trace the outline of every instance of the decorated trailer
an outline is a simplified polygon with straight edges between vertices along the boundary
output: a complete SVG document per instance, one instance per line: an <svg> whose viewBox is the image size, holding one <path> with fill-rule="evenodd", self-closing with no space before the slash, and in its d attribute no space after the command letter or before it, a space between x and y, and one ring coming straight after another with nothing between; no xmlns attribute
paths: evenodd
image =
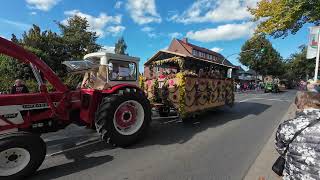
<svg viewBox="0 0 320 180"><path fill-rule="evenodd" d="M227 105L232 106L234 102L233 83L233 79L230 79L233 67L214 62L215 61L208 61L193 57L188 56L181 54L168 51L159 51L156 55L149 60L145 65L145 77L143 85L144 90L151 103L154 104L159 111L160 116L169 116L170 110L173 109L184 119L193 116L198 113L217 107ZM147 67L150 70L146 70Z"/></svg>

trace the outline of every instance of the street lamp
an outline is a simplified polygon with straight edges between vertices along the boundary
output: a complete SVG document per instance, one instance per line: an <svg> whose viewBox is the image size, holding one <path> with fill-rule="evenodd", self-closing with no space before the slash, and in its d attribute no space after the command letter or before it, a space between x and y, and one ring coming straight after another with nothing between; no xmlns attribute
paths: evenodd
<svg viewBox="0 0 320 180"><path fill-rule="evenodd" d="M228 59L227 58L232 56L235 55L242 53L244 53L251 52L259 49L255 48L252 48L254 49L250 49L246 50L236 53L231 54L225 57L224 58L221 64L224 65L224 61ZM255 84L257 84L257 73L255 69ZM265 48L261 48L260 51L260 53L264 53L265 52ZM232 70L231 71L232 73Z"/></svg>
<svg viewBox="0 0 320 180"><path fill-rule="evenodd" d="M253 49L251 49L239 52L231 54L225 57L224 58L221 64L224 65L224 61L228 59L227 58L232 56L235 55L242 53L250 52L258 49L255 48ZM259 50L261 51L259 52L264 53L265 52L265 48L263 48Z"/></svg>

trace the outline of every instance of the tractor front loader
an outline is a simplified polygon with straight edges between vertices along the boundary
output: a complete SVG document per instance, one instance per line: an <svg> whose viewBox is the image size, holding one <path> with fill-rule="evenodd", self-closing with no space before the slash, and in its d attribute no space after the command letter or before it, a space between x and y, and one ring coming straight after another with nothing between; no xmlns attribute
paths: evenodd
<svg viewBox="0 0 320 180"><path fill-rule="evenodd" d="M84 78L81 84L81 87L75 90L70 90L43 61L20 46L0 37L0 53L9 56L29 65L38 84L38 92L23 94L4 94L0 95L0 180L4 179L9 180L18 179L22 179L30 175L36 171L45 159L46 151L46 144L41 138L41 133L53 132L64 128L74 122L80 122L91 128L95 128L102 138L107 142L117 146L127 146L132 144L143 137L147 131L151 120L151 109L150 104L144 93L138 86L138 67L139 59L123 55L118 55L101 52L89 54L84 57L85 60L64 62L73 73L80 73L84 74ZM50 83L54 88L54 92L49 92L47 86L46 82Z"/></svg>

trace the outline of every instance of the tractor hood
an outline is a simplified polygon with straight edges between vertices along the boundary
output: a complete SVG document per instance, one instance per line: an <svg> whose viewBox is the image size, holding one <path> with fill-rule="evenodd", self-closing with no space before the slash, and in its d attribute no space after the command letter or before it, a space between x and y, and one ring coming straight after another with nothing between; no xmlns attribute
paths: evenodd
<svg viewBox="0 0 320 180"><path fill-rule="evenodd" d="M63 92L68 91L68 90L67 86L63 84L63 83L56 75L48 65L43 62L43 61L33 54L29 52L22 47L10 41L0 37L0 54L4 54L8 56L12 57L18 60L23 63L28 64L32 64L38 68L43 74L46 80L47 80L54 86L57 91Z"/></svg>

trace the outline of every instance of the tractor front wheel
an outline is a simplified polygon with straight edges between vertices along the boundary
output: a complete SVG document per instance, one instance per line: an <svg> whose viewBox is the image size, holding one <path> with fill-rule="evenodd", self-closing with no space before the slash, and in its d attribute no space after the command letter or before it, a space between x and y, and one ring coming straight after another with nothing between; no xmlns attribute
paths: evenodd
<svg viewBox="0 0 320 180"><path fill-rule="evenodd" d="M108 96L104 98L101 104L96 117L95 123L98 133L101 133L102 139L113 145L118 146L125 147L130 145L134 143L143 137L146 133L148 129L151 119L151 107L149 101L145 97L140 94L136 93L126 93L122 94L117 94Z"/></svg>
<svg viewBox="0 0 320 180"><path fill-rule="evenodd" d="M46 151L46 143L42 140L40 136L28 133L22 132L19 132L6 135L2 135L0 138L0 179L12 180L19 179L23 179L28 176L34 173L40 166L45 159Z"/></svg>

